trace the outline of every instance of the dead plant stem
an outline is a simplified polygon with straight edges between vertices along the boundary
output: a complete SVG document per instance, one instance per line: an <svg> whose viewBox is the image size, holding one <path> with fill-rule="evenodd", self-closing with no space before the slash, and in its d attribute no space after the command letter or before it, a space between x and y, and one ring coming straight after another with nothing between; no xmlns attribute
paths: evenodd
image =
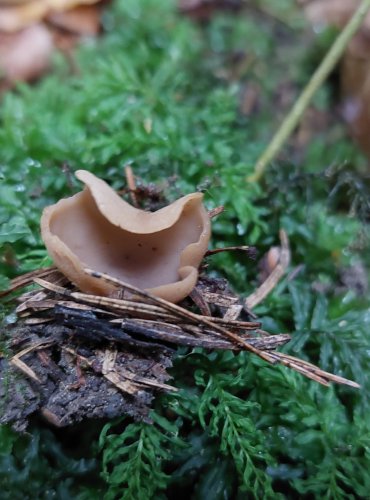
<svg viewBox="0 0 370 500"><path fill-rule="evenodd" d="M362 0L360 5L337 38L300 95L297 100L268 145L259 158L256 163L254 173L246 179L250 182L258 182L263 176L267 167L279 152L286 142L299 122L304 112L310 103L313 96L321 86L328 76L344 52L349 42L362 23L370 8L370 0Z"/></svg>
<svg viewBox="0 0 370 500"><path fill-rule="evenodd" d="M266 361L273 363L270 353L267 353L256 348L247 342L241 337L217 324L212 323L207 317L201 316L181 307L176 304L173 304L161 298L157 297L127 283L123 282L104 273L100 273L85 267L84 271L91 276L108 281L128 290L135 295L137 295L146 299L174 314L182 318L188 319L196 324L202 324L207 326L222 334L238 345L242 346L247 350L255 354Z"/></svg>

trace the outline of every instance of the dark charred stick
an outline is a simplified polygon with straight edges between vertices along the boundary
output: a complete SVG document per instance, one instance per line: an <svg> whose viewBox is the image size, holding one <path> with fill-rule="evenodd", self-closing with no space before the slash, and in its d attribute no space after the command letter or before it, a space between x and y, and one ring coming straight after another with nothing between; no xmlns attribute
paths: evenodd
<svg viewBox="0 0 370 500"><path fill-rule="evenodd" d="M34 282L58 296L53 300L47 292L34 290L23 295L16 311L26 317L33 310L41 314L25 321L52 321L59 318L47 312L57 307L68 306L59 310L59 315L63 313L62 324L75 330L78 335L95 343L114 342L136 347L149 347L162 350L172 345L198 346L211 349L246 349L272 364L280 363L324 385L334 382L358 388L358 384L342 377L331 374L307 362L280 352L273 352L276 348L289 340L289 335L270 335L260 329L261 323L237 320L241 305L237 296L230 295L227 287L218 284L216 288L208 285L206 280L200 288L200 294L206 302L228 309L223 318L200 315L159 298L110 276L90 270L84 270L95 277L115 284L119 293L128 291L129 299L96 296L74 291L56 284L54 280L64 285L65 279L55 270L43 269L20 278L19 288ZM27 352L28 348L12 358L12 363L35 381L38 376L18 358ZM46 276L58 273L51 283L38 277L46 272ZM115 380L115 384L127 392L127 387L123 388L123 382ZM69 298L60 302L58 295ZM254 331L253 337L249 332ZM71 319L72 312L75 316Z"/></svg>
<svg viewBox="0 0 370 500"><path fill-rule="evenodd" d="M83 337L84 339L94 343L113 342L120 344L152 349L157 348L162 349L167 347L157 343L143 342L132 337L123 330L113 326L107 320L99 319L91 312L72 309L61 306L55 306L54 311L56 320L61 324L70 328L77 333L78 337Z"/></svg>
<svg viewBox="0 0 370 500"><path fill-rule="evenodd" d="M210 339L205 336L201 337L195 337L186 333L180 328L172 325L162 324L160 326L146 325L135 320L130 320L122 320L121 326L124 331L136 337L139 336L143 338L160 340L172 344L193 347L197 346L205 348L214 349L212 348L226 349L233 347L230 343L224 340Z"/></svg>
<svg viewBox="0 0 370 500"><path fill-rule="evenodd" d="M227 349L240 350L237 346L226 339L214 337L212 331L207 330L196 336L185 331L182 327L169 324L137 319L133 320L129 319L115 320L114 325L119 323L120 329L106 320L98 318L93 312L57 305L54 309L55 318L62 325L73 329L78 337L82 337L86 340L95 343L110 342L147 348L166 348L170 345L179 345L212 349ZM266 346L266 349L271 349L290 340L290 336L286 335L274 336L269 339L249 338L248 341L257 348ZM155 341L161 341L160 345Z"/></svg>
<svg viewBox="0 0 370 500"><path fill-rule="evenodd" d="M212 322L204 317L187 310L175 304L173 304L163 299L154 296L140 289L106 274L97 272L86 267L85 272L90 275L99 279L102 279L115 284L117 286L128 290L135 295L142 297L162 307L168 311L182 318L185 318L197 324L203 324L217 331L218 331L238 345L242 346L248 351L252 352L266 361L275 364L276 360L271 357L270 353L264 352L254 347L238 335Z"/></svg>
<svg viewBox="0 0 370 500"><path fill-rule="evenodd" d="M156 324L153 322L142 320L132 320L128 319L122 321L121 325L124 331L136 336L141 335L148 338L161 340L172 344L196 347L201 347L209 349L222 349L241 350L234 343L222 338L215 338L211 336L211 332L205 332L202 336L196 337L185 333L183 329L177 326L162 323ZM248 339L250 343L256 347L261 347L265 349L274 349L278 346L284 344L290 340L290 336L282 334L280 335L272 335L267 338L261 339L257 337L252 339Z"/></svg>
<svg viewBox="0 0 370 500"><path fill-rule="evenodd" d="M141 302L136 302L128 300L110 298L90 295L79 292L74 292L62 287L50 283L42 279L35 278L35 283L57 294L71 298L76 300L79 305L80 301L89 304L103 306L117 313L117 310L130 314L144 316L146 313L151 316L155 316L157 319L175 321L177 317L163 307ZM207 317L210 322L234 328L246 330L254 330L260 327L262 323L234 320L225 321L225 319L216 317ZM186 311L184 308L179 309ZM201 318L204 316L196 316Z"/></svg>
<svg viewBox="0 0 370 500"><path fill-rule="evenodd" d="M232 246L228 247L220 248L209 250L206 252L205 257L208 257L222 252L235 251L241 251L247 253L248 257L254 260L255 260L257 255L257 251L255 247L245 246Z"/></svg>
<svg viewBox="0 0 370 500"><path fill-rule="evenodd" d="M330 374L319 369L313 365L308 366L305 362L301 363L301 360L293 357L287 357L284 353L274 352L269 352L259 349L252 345L237 334L212 322L207 318L186 310L175 304L170 303L160 298L156 297L129 284L121 281L108 275L88 269L84 271L95 277L105 280L130 291L130 292L146 299L164 308L180 317L185 318L199 325L203 325L219 332L238 345L251 352L273 365L279 363L289 367L326 386L331 380L340 383L345 383L353 387L360 387L357 383Z"/></svg>
<svg viewBox="0 0 370 500"><path fill-rule="evenodd" d="M96 296L79 292L75 292L48 282L42 279L36 278L33 281L44 288L62 296L68 297L83 303L102 306L116 312L119 311L131 314L137 314L139 313L143 315L147 314L154 315L160 318L172 319L175 317L170 315L164 309L153 305L126 300L108 297Z"/></svg>

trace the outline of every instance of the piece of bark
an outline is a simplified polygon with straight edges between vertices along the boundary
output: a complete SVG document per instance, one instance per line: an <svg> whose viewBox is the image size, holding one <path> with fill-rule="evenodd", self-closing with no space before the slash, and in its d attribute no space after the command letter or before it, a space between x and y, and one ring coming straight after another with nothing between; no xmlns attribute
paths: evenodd
<svg viewBox="0 0 370 500"><path fill-rule="evenodd" d="M40 338L53 343L41 351L31 350L22 357L22 361L38 376L39 383L20 372L18 367L11 365L7 359L0 357L0 395L3 405L0 422L11 424L15 430L21 431L26 430L30 416L39 412L50 422L58 426L70 425L88 418L112 418L128 414L135 419L149 421L148 415L157 382L159 391L168 386L164 383L170 378L166 370L171 364L171 355L167 349L154 349L150 352L138 349L120 348L115 361L115 372L120 380L127 381L127 371L138 377L138 382L134 382L135 392L128 393L117 386L117 378L113 382L103 375L103 356L98 348L88 344L84 344L82 339L76 343L71 343L71 330L61 325L54 324L29 327L23 326L12 328L10 332L12 340L10 347L14 351L38 343ZM79 363L76 358L80 356L88 360L89 364ZM142 384L145 379L151 379L153 386ZM80 383L82 370L84 383ZM75 355L67 350L71 348Z"/></svg>

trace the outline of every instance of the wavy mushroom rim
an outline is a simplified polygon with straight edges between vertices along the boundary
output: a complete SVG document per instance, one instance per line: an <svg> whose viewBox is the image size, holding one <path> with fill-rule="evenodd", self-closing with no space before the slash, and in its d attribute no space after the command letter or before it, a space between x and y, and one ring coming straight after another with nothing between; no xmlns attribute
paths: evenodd
<svg viewBox="0 0 370 500"><path fill-rule="evenodd" d="M181 216L187 205L197 201L200 207L203 199L203 194L198 192L189 194L182 197L169 205L154 212L146 212L131 205L124 200L103 180L98 178L89 172L84 170L77 170L76 177L85 184L85 188L89 191L102 215L110 221L114 225L124 230L137 234L147 234L161 231L167 229L175 224ZM115 203L125 207L127 216L122 217L116 207L112 207ZM168 210L170 206L173 212L172 218L168 218ZM165 221L164 214L167 216Z"/></svg>
<svg viewBox="0 0 370 500"><path fill-rule="evenodd" d="M173 302L178 302L187 296L195 286L198 278L198 268L207 249L211 230L211 224L207 212L201 202L203 196L200 192L185 196L172 204L154 213L141 211L133 207L120 198L112 188L99 179L99 184L104 187L105 194L110 196L113 192L118 202L127 209L146 214L152 217L169 207L175 207L175 215L165 225L162 219L156 222L155 227L169 229L180 219L182 214L189 206L194 205L200 210L201 230L197 241L187 244L179 254L179 263L177 269L179 280L144 289L157 296ZM97 190L98 184L92 189L86 187L82 191L69 198L61 200L54 205L45 209L41 221L41 230L43 239L53 260L65 275L81 290L98 295L113 295L117 290L114 286L86 274L84 268L91 267L90 263L83 260L74 253L51 229L52 218L59 209L75 205L78 209L78 204L84 196L89 196L97 209L104 216L101 210L101 197L94 197L93 193ZM114 222L119 223L116 227L126 230L127 225L116 219ZM151 234L147 229L143 232L142 227L140 232L132 234ZM78 178L87 177L80 170ZM115 225L110 218L106 218L107 223ZM101 272L105 269L95 269Z"/></svg>

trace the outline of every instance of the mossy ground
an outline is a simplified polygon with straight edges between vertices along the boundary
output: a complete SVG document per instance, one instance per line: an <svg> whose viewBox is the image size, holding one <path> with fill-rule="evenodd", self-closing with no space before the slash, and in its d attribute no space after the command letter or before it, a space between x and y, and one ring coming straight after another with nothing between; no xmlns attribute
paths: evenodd
<svg viewBox="0 0 370 500"><path fill-rule="evenodd" d="M0 284L5 287L9 278L49 262L37 228L43 207L79 188L63 171L85 168L103 177L117 188L125 187L123 168L128 163L143 180L161 183L170 199L195 189L204 189L207 207L226 205L225 213L214 222L213 246L255 244L261 254L278 240L278 229L283 226L290 236L293 269L300 267L294 280L284 279L256 311L268 331L294 333L288 351L362 384L361 391L340 387L324 388L284 368L269 366L248 354L206 353L200 350L180 351L173 375L180 394L157 398L153 426L125 421L105 426L99 438L103 423L60 432L48 431L41 422L35 422L28 436L18 437L5 427L1 429L0 480L2 498L121 498L133 499L168 498L222 499L227 498L366 498L370 490L370 466L369 381L370 318L368 298L343 283L343 271L359 263L369 269L369 187L363 173L367 163L347 136L335 110L334 87L329 84L319 92L302 126L258 186L246 183L255 161L319 59L327 35L315 42L290 2L257 2L237 16L223 12L213 16L207 26L196 25L177 13L174 2L121 0L108 7L104 16L105 36L80 48L77 56L78 74L74 75L60 56L55 58L54 72L35 86L22 85L3 97L0 108ZM256 285L256 266L239 255L229 254L212 258L212 271L227 277L240 293L249 294ZM257 96L252 107L241 113L241 101L251 87Z"/></svg>

